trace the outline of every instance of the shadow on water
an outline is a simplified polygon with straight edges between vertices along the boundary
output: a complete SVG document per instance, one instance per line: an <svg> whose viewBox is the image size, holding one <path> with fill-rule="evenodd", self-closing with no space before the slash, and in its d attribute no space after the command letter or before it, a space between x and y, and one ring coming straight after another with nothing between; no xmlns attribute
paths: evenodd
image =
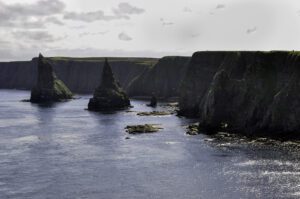
<svg viewBox="0 0 300 199"><path fill-rule="evenodd" d="M45 102L43 103L32 103L32 105L37 106L35 107L43 109L46 108L56 108L57 107L57 103L53 102Z"/></svg>

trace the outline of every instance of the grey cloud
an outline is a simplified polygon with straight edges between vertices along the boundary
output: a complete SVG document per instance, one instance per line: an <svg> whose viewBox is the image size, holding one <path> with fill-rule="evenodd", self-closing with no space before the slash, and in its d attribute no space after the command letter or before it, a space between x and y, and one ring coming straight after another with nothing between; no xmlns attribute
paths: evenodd
<svg viewBox="0 0 300 199"><path fill-rule="evenodd" d="M129 41L133 39L129 36L129 35L124 32L123 32L119 34L118 37L120 40L125 41Z"/></svg>
<svg viewBox="0 0 300 199"><path fill-rule="evenodd" d="M174 25L174 23L172 22L163 22L162 25L165 26Z"/></svg>
<svg viewBox="0 0 300 199"><path fill-rule="evenodd" d="M108 21L116 19L124 18L127 19L129 18L127 16L123 17L113 16L114 15L108 16L110 15L105 15L103 11L99 10L98 11L92 12L83 12L79 13L75 12L69 12L65 13L64 18L64 19L77 21L88 22L92 22L101 20Z"/></svg>
<svg viewBox="0 0 300 199"><path fill-rule="evenodd" d="M26 18L18 20L10 21L5 21L0 19L0 25L1 27L12 28L31 29L41 29L46 27L46 24L50 24L51 23L57 25L64 25L64 23L54 17L51 17L44 19L30 20L26 19Z"/></svg>
<svg viewBox="0 0 300 199"><path fill-rule="evenodd" d="M224 9L225 7L225 5L223 4L218 4L216 7L216 9Z"/></svg>
<svg viewBox="0 0 300 199"><path fill-rule="evenodd" d="M163 26L167 26L174 25L174 23L169 21L165 21L164 17L163 19L162 17L160 20Z"/></svg>
<svg viewBox="0 0 300 199"><path fill-rule="evenodd" d="M85 29L87 27L82 25L81 25L79 26L71 26L68 28L75 29Z"/></svg>
<svg viewBox="0 0 300 199"><path fill-rule="evenodd" d="M22 17L27 16L46 16L55 14L62 13L65 8L65 4L62 2L58 0L40 0L35 3L31 4L23 4L17 3L19 4L6 5L2 3L2 5L4 5L7 11L14 14L14 16L17 16L18 15Z"/></svg>
<svg viewBox="0 0 300 199"><path fill-rule="evenodd" d="M192 38L196 38L200 36L200 33L194 33L189 36Z"/></svg>
<svg viewBox="0 0 300 199"><path fill-rule="evenodd" d="M79 37L90 36L104 35L108 33L110 31L105 31L101 32L84 32L79 34Z"/></svg>
<svg viewBox="0 0 300 199"><path fill-rule="evenodd" d="M140 8L134 7L127 3L120 3L116 9L113 9L113 15L106 15L103 10L99 10L91 12L66 12L64 15L64 19L78 21L86 22L90 23L91 22L103 20L104 21L108 21L120 19L130 19L130 15L137 14L141 14L145 12L145 10Z"/></svg>
<svg viewBox="0 0 300 199"><path fill-rule="evenodd" d="M62 21L55 17L49 17L45 19L45 22L47 22L62 26L65 24L62 22Z"/></svg>
<svg viewBox="0 0 300 199"><path fill-rule="evenodd" d="M255 33L257 31L257 27L255 27L247 29L246 33L249 34Z"/></svg>
<svg viewBox="0 0 300 199"><path fill-rule="evenodd" d="M128 3L124 2L119 4L117 9L114 9L114 13L117 15L124 15L141 14L145 12L145 10L144 9L133 6Z"/></svg>
<svg viewBox="0 0 300 199"><path fill-rule="evenodd" d="M184 7L183 10L183 12L192 12L192 9L188 7Z"/></svg>
<svg viewBox="0 0 300 199"><path fill-rule="evenodd" d="M0 0L0 26L5 27L28 28L43 28L47 22L51 23L58 24L58 21L50 20L44 20L44 17L47 17L61 13L62 13L65 8L65 4L58 0L40 0L32 4L24 3L7 4Z"/></svg>
<svg viewBox="0 0 300 199"><path fill-rule="evenodd" d="M46 31L14 31L16 32L12 32L13 36L18 39L23 39L27 41L32 41L49 42L53 42L63 39L61 38L57 38L50 34Z"/></svg>

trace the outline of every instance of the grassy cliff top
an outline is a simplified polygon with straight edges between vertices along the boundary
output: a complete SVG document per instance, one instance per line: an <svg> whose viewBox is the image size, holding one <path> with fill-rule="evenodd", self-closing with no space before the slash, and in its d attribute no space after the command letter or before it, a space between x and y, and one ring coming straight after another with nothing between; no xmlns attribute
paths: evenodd
<svg viewBox="0 0 300 199"><path fill-rule="evenodd" d="M132 57L47 57L53 61L69 61L88 62L104 62L105 58L106 58L110 61L108 62L120 62L124 61L129 62L134 62L138 64L142 64L149 65L155 64L160 59L156 58L148 58Z"/></svg>

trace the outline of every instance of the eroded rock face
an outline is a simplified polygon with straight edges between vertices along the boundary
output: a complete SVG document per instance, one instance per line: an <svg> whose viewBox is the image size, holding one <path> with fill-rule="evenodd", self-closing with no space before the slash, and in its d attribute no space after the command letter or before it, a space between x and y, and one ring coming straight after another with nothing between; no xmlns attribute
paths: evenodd
<svg viewBox="0 0 300 199"><path fill-rule="evenodd" d="M116 80L113 74L110 66L107 60L105 60L102 76L102 79L99 87L95 90L93 98L91 98L88 105L88 109L92 111L106 111L122 109L126 108L130 106L130 101L127 95L120 86L118 82Z"/></svg>
<svg viewBox="0 0 300 199"><path fill-rule="evenodd" d="M300 78L299 74L295 73L287 85L283 88L274 96L272 104L270 105L261 125L261 128L265 130L268 134L269 133L277 134L283 137L282 132L287 132L287 137L300 137L298 134L300 127L300 93L299 95L300 89Z"/></svg>
<svg viewBox="0 0 300 199"><path fill-rule="evenodd" d="M201 71L201 76L193 78L187 82L186 88L190 88L190 90L184 91L184 97L181 102L182 112L187 111L191 114L190 109L197 104L195 112L200 119L199 126L201 131L209 133L224 132L239 133L254 136L269 136L281 138L292 137L300 138L300 133L298 133L300 126L300 56L299 52L224 52L223 57L215 57L216 61L211 61L203 62L204 65L192 65L190 70L196 70ZM208 76L211 76L212 69L216 71L211 80L202 78L205 74L205 63L213 63L217 64L208 71ZM188 104L189 100L197 98L192 104ZM206 88L202 85L208 85ZM214 59L212 55L210 58Z"/></svg>
<svg viewBox="0 0 300 199"><path fill-rule="evenodd" d="M62 81L58 79L55 73L51 64L40 54L39 56L38 63L38 78L36 86L31 90L31 96L30 101L34 103L53 102L64 101L62 100L72 99L73 95L72 93Z"/></svg>
<svg viewBox="0 0 300 199"><path fill-rule="evenodd" d="M185 75L185 70L186 72L188 62L190 61L190 57L170 56L159 59L158 63L144 71L143 73L136 78L132 80L128 87L128 94L131 96L150 96L155 92L156 97L160 98L179 97L179 88L182 80Z"/></svg>

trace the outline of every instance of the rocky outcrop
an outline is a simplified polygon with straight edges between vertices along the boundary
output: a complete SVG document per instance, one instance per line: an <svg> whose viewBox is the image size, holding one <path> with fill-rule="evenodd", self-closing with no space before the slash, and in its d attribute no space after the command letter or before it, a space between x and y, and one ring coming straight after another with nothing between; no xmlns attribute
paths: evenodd
<svg viewBox="0 0 300 199"><path fill-rule="evenodd" d="M38 63L37 68L38 66L38 74L37 83L35 87L31 90L31 96L30 101L34 103L53 102L61 101L63 100L72 99L73 95L72 93L65 85L62 81L58 79L49 61L46 59L40 54L39 56Z"/></svg>
<svg viewBox="0 0 300 199"><path fill-rule="evenodd" d="M102 74L102 79L99 87L95 90L93 98L90 99L88 106L88 110L95 111L106 111L117 110L126 108L130 106L130 102L128 97L127 95L120 86L120 85L116 80L114 76L111 68L107 60L105 60L105 61Z"/></svg>
<svg viewBox="0 0 300 199"><path fill-rule="evenodd" d="M150 103L146 106L155 107L157 106L157 99L155 95L153 93L150 101Z"/></svg>
<svg viewBox="0 0 300 199"><path fill-rule="evenodd" d="M214 133L220 131L245 134L253 136L270 136L282 138L291 137L300 137L298 132L300 125L300 108L299 104L300 94L300 67L300 54L297 52L281 52L276 51L272 52L210 52L199 52L194 54L188 73L191 80L187 78L184 87L189 90L183 90L181 102L180 103L181 113L189 115L198 116L200 120L199 126L201 131L209 133ZM214 59L204 61L203 56L209 54L208 59ZM193 71L200 76L191 76ZM208 69L208 65L212 66Z"/></svg>
<svg viewBox="0 0 300 199"><path fill-rule="evenodd" d="M157 64L152 67L147 69L139 76L130 83L128 87L128 92L130 96L150 96L154 93L159 98L179 97L179 88L183 78L184 78L187 67L190 57L170 56L168 57L164 57L159 60Z"/></svg>
<svg viewBox="0 0 300 199"><path fill-rule="evenodd" d="M98 75L102 73L104 58L99 57L81 58L55 57L49 57L48 59L57 75L65 84L69 88L76 93L93 93L94 90L100 83L102 77ZM29 90L36 84L37 74L37 66L38 58L34 58L30 61L14 62L0 62L0 89L22 89ZM125 58L110 58L110 64L115 75L124 89L126 90L130 82L144 72L148 68L157 62L158 59L152 58Z"/></svg>
<svg viewBox="0 0 300 199"><path fill-rule="evenodd" d="M159 125L155 124L145 124L143 125L130 125L126 127L125 126L126 132L128 132L130 134L136 134L151 133L155 133L159 131L164 128L159 127Z"/></svg>

